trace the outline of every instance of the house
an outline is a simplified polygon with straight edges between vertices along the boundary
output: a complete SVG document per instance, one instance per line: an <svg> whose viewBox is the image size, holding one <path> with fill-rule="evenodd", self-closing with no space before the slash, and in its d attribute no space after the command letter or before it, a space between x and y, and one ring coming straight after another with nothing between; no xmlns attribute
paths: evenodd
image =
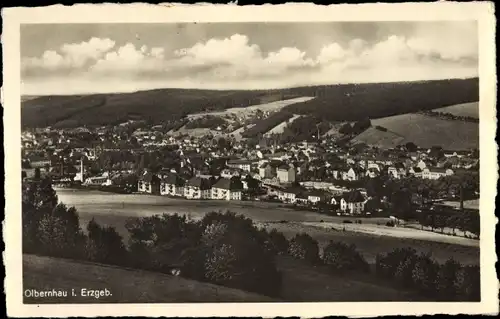
<svg viewBox="0 0 500 319"><path fill-rule="evenodd" d="M210 179L197 176L188 180L184 187L184 197L188 199L211 199L211 183Z"/></svg>
<svg viewBox="0 0 500 319"><path fill-rule="evenodd" d="M317 190L316 189L309 191L307 194L307 198L310 203L315 204L319 203L319 202L327 200L326 199L326 193L320 190Z"/></svg>
<svg viewBox="0 0 500 319"><path fill-rule="evenodd" d="M180 196L184 196L184 189L185 181L178 174L174 173L167 173L161 177L160 182L160 195Z"/></svg>
<svg viewBox="0 0 500 319"><path fill-rule="evenodd" d="M418 167L411 167L409 170L409 174L411 174L416 177L418 178L422 178L422 169Z"/></svg>
<svg viewBox="0 0 500 319"><path fill-rule="evenodd" d="M358 191L353 191L343 195L340 201L340 208L341 210L350 214L353 215L361 214L364 211L365 199L362 194Z"/></svg>
<svg viewBox="0 0 500 319"><path fill-rule="evenodd" d="M221 178L212 186L211 191L211 199L234 200L241 200L242 194L243 185L241 181L235 178L231 179L225 178Z"/></svg>
<svg viewBox="0 0 500 319"><path fill-rule="evenodd" d="M240 175L238 171L236 170L227 169L223 169L220 173L220 175L222 178L226 178L229 179L233 177L239 177Z"/></svg>
<svg viewBox="0 0 500 319"><path fill-rule="evenodd" d="M265 163L263 163L259 168L259 174L260 178L265 179L270 179L274 177L275 177L276 171L276 170L271 163L267 162Z"/></svg>
<svg viewBox="0 0 500 319"><path fill-rule="evenodd" d="M296 194L295 199L295 203L298 204L307 205L309 203L308 196L305 192L300 192L302 193Z"/></svg>
<svg viewBox="0 0 500 319"><path fill-rule="evenodd" d="M379 170L375 168L371 167L372 168L368 168L366 172L366 176L367 176L371 178L376 178L379 174Z"/></svg>
<svg viewBox="0 0 500 319"><path fill-rule="evenodd" d="M423 169L422 174L422 179L427 179L436 180L442 177L446 176L450 176L454 174L453 170L451 169L442 168L434 167L431 167Z"/></svg>
<svg viewBox="0 0 500 319"><path fill-rule="evenodd" d="M281 165L277 170L277 178L280 183L290 183L295 182L296 178L296 172L294 167L290 165Z"/></svg>
<svg viewBox="0 0 500 319"><path fill-rule="evenodd" d="M343 172L342 175L342 179L345 180L354 181L358 180L361 176L362 175L360 170L359 169L354 167L350 167L348 170Z"/></svg>
<svg viewBox="0 0 500 319"><path fill-rule="evenodd" d="M429 162L424 160L420 160L417 164L416 166L420 168L422 170L424 170L429 164Z"/></svg>
<svg viewBox="0 0 500 319"><path fill-rule="evenodd" d="M373 162L369 162L367 165L367 169L375 169L380 172L381 170L381 165L378 163Z"/></svg>
<svg viewBox="0 0 500 319"><path fill-rule="evenodd" d="M230 160L227 162L227 166L231 168L240 169L249 172L251 171L251 166L252 162L248 160L241 159L238 159L234 160Z"/></svg>
<svg viewBox="0 0 500 319"><path fill-rule="evenodd" d="M29 160L31 168L44 168L51 165L51 161L50 158L41 157L37 156L31 156Z"/></svg>
<svg viewBox="0 0 500 319"><path fill-rule="evenodd" d="M144 171L144 173L139 177L138 186L138 191L141 192L152 194L159 194L160 192L160 181L159 177L152 173L148 171Z"/></svg>
<svg viewBox="0 0 500 319"><path fill-rule="evenodd" d="M304 192L305 191L301 188L295 187L291 187L286 189L278 191L278 197L281 201L289 203L295 203L296 201L297 196Z"/></svg>
<svg viewBox="0 0 500 319"><path fill-rule="evenodd" d="M112 180L107 176L96 176L94 177L89 177L84 181L83 185L88 186L109 186L113 184Z"/></svg>

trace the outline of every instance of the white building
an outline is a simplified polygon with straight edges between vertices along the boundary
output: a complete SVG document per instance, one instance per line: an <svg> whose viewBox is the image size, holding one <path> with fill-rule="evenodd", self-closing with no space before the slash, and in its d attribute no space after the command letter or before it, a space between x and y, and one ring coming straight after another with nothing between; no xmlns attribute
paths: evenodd
<svg viewBox="0 0 500 319"><path fill-rule="evenodd" d="M222 178L214 184L211 189L211 199L232 200L241 200L242 196L242 192L243 186L241 181L234 179L233 180L225 178Z"/></svg>

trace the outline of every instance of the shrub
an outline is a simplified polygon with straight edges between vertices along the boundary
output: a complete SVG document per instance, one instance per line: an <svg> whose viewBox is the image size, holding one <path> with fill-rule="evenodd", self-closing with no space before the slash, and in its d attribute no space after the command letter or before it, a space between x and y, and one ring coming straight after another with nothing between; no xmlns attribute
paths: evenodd
<svg viewBox="0 0 500 319"><path fill-rule="evenodd" d="M459 297L461 285L459 277L459 273L462 267L460 263L450 258L441 266L438 273L437 284L437 290L439 294L440 299L450 301L454 301L460 298Z"/></svg>
<svg viewBox="0 0 500 319"><path fill-rule="evenodd" d="M352 224L352 221L350 220L343 220L343 223L346 224Z"/></svg>
<svg viewBox="0 0 500 319"><path fill-rule="evenodd" d="M38 241L38 247L35 252L49 255L50 256L79 259L84 257L84 252L85 236L80 229L78 216L74 208L68 208L63 204L59 204L54 207L50 213L42 213L41 217L36 223L37 226L35 231Z"/></svg>
<svg viewBox="0 0 500 319"><path fill-rule="evenodd" d="M390 222L389 220L386 224L387 227L394 227L395 226L395 222L391 220Z"/></svg>
<svg viewBox="0 0 500 319"><path fill-rule="evenodd" d="M294 258L305 260L312 263L317 263L319 260L319 251L318 242L309 235L305 233L301 233L296 235L291 240L289 244L289 248L288 250L291 256L296 257Z"/></svg>
<svg viewBox="0 0 500 319"><path fill-rule="evenodd" d="M457 278L460 298L461 300L472 301L480 301L481 297L480 284L480 267L476 265L466 265L468 266L461 267L457 274Z"/></svg>
<svg viewBox="0 0 500 319"><path fill-rule="evenodd" d="M122 238L113 227L102 227L96 223L93 218L88 224L87 229L88 230L87 255L89 260L104 263L124 266L128 266L128 252L123 243Z"/></svg>
<svg viewBox="0 0 500 319"><path fill-rule="evenodd" d="M430 255L421 255L417 257L417 258L412 271L412 275L413 285L424 294L427 296L435 296L437 293L437 280L438 276L439 266L435 261L430 258Z"/></svg>
<svg viewBox="0 0 500 319"><path fill-rule="evenodd" d="M352 270L356 271L369 272L369 265L360 253L356 249L356 245L348 245L342 242L330 242L328 246L324 250L322 258L323 262L328 265L333 269L337 271L343 271Z"/></svg>
<svg viewBox="0 0 500 319"><path fill-rule="evenodd" d="M275 267L273 255L269 250L262 233L254 226L250 220L242 216L238 216L229 212L224 214L218 213L207 214L201 221L201 225L206 225L202 237L202 249L204 253L203 267L205 271L205 280L230 287L242 289L272 296L277 296L281 289L281 276Z"/></svg>
<svg viewBox="0 0 500 319"><path fill-rule="evenodd" d="M398 248L389 253L382 255L377 255L376 260L376 266L377 274L384 277L389 278L394 278L405 279L411 281L411 272L413 268L410 262L416 260L417 255L415 250L411 248L404 248L402 249Z"/></svg>
<svg viewBox="0 0 500 319"><path fill-rule="evenodd" d="M287 253L289 244L288 241L284 235L280 232L273 228L268 234L268 239L271 249L275 254L282 255Z"/></svg>
<svg viewBox="0 0 500 319"><path fill-rule="evenodd" d="M129 243L132 263L143 268L170 273L172 267L182 267L192 256L192 250L199 246L201 235L200 226L196 223L188 220L186 216L164 214L142 218L135 218L127 220L126 227L131 235ZM190 269L191 276L199 278L200 274L192 274Z"/></svg>

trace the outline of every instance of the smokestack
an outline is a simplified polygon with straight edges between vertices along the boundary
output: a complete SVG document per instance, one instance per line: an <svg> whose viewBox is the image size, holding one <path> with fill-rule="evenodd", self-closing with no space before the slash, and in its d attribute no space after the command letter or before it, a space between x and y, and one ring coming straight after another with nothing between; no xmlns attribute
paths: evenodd
<svg viewBox="0 0 500 319"><path fill-rule="evenodd" d="M81 162L80 164L81 168L80 166L81 170L81 180L83 184L84 178L84 170L83 161L83 157L81 157Z"/></svg>

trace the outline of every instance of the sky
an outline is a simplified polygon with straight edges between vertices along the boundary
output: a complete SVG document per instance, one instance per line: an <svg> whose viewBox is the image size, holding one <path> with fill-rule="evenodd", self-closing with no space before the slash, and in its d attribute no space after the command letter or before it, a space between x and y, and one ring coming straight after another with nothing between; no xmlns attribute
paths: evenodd
<svg viewBox="0 0 500 319"><path fill-rule="evenodd" d="M434 22L422 21L417 22L381 22L211 23L115 24L29 24L21 26L21 90L24 95L72 94L122 92L161 88L241 89L266 89L325 84L411 81L478 77L478 35L476 21Z"/></svg>

